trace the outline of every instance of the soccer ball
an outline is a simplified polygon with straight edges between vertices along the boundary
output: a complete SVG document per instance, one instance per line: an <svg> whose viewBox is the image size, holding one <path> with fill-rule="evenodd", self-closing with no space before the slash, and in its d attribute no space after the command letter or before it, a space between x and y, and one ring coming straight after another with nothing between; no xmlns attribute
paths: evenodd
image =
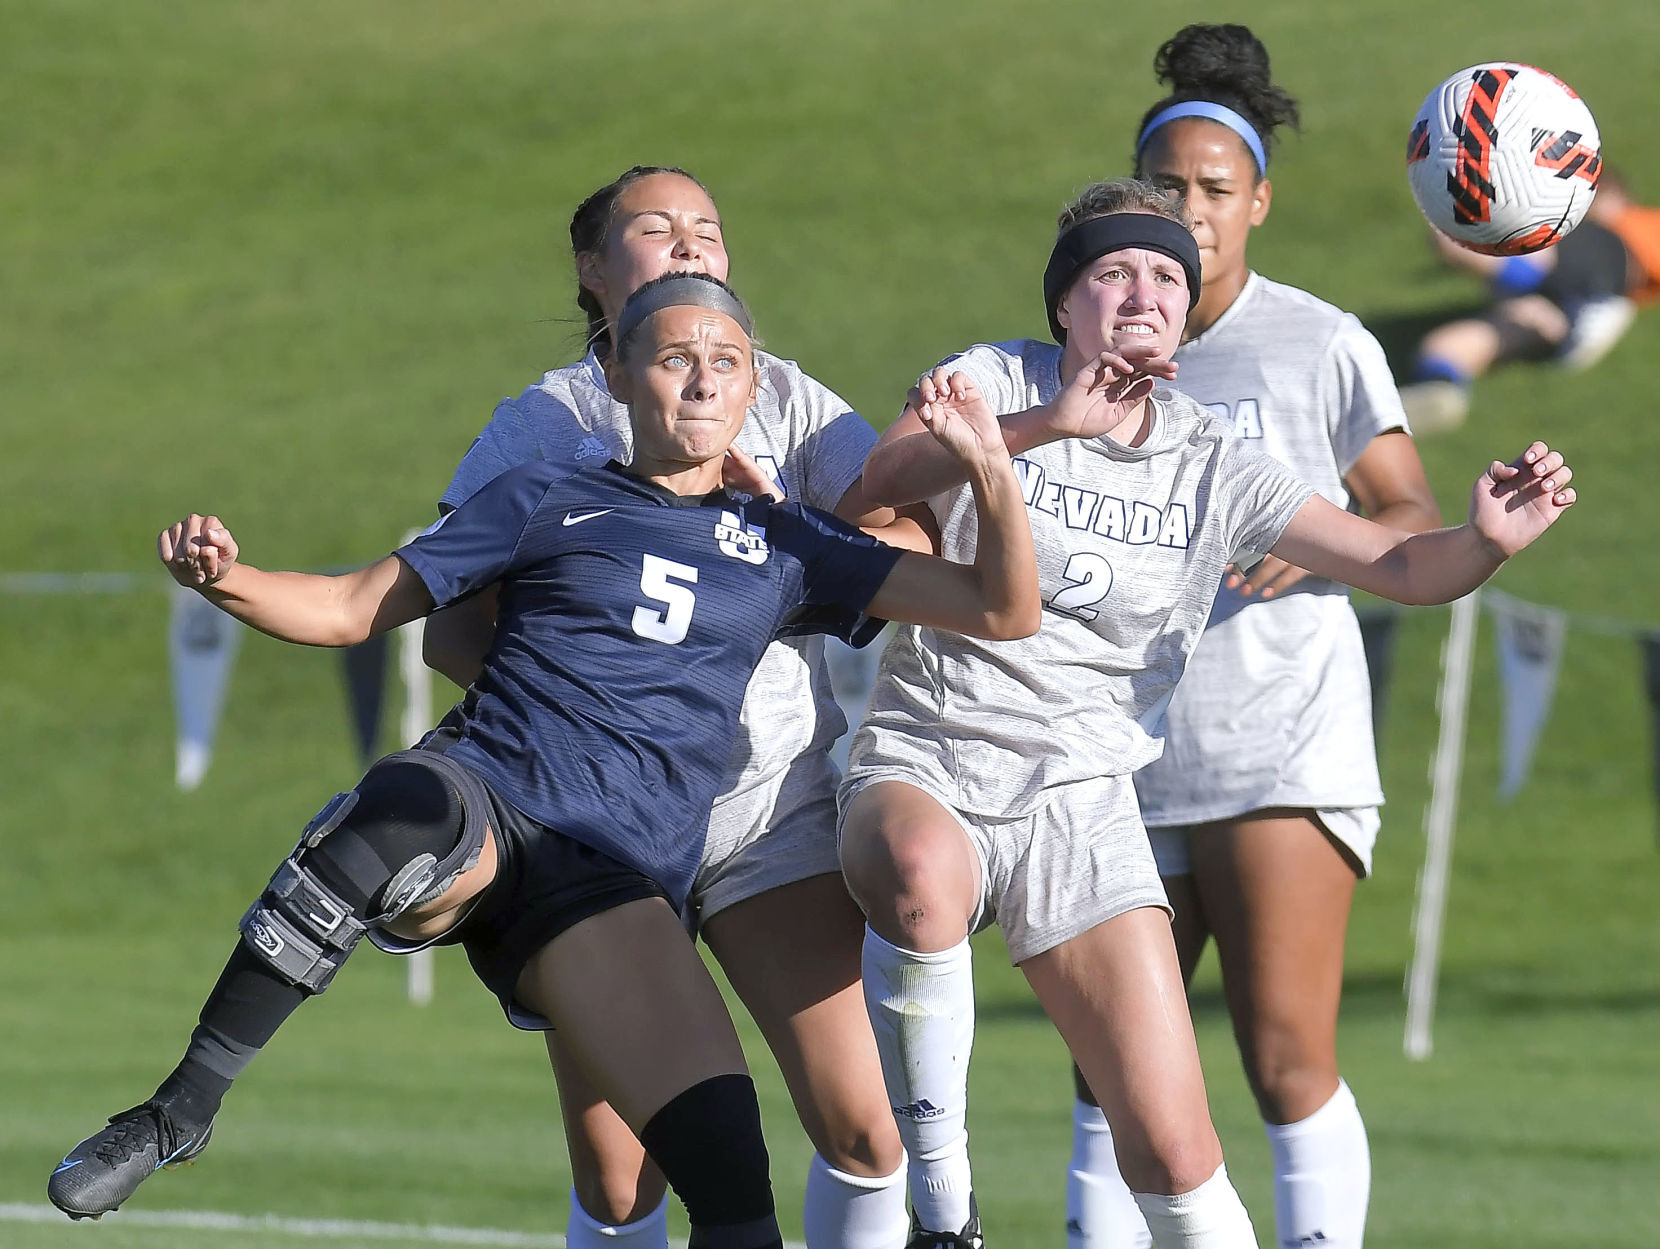
<svg viewBox="0 0 1660 1249"><path fill-rule="evenodd" d="M1597 126L1588 107L1566 83L1537 67L1497 61L1461 70L1431 91L1412 125L1406 163L1413 197L1430 224L1466 248L1491 255L1518 255L1546 248L1574 229L1585 216L1595 193L1602 166Z"/></svg>

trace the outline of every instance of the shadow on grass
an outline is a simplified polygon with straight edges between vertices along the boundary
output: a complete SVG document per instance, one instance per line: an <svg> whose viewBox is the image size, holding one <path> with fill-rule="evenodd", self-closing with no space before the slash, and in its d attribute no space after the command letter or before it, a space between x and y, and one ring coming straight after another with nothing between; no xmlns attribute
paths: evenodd
<svg viewBox="0 0 1660 1249"><path fill-rule="evenodd" d="M1437 1010L1440 1015L1471 1015L1494 1018L1573 1013L1639 1014L1660 1011L1660 983L1599 984L1565 980L1559 972L1535 973L1525 968L1495 968L1472 972L1443 973L1437 995ZM1342 1009L1345 1016L1374 1018L1403 1015L1405 1003L1402 975L1374 973L1346 977ZM1194 1015L1224 1014L1226 1009L1220 988L1208 987L1192 994Z"/></svg>
<svg viewBox="0 0 1660 1249"><path fill-rule="evenodd" d="M1453 972L1442 975L1437 996L1437 1011L1443 1018L1458 1016L1505 1018L1592 1013L1635 1015L1660 1012L1660 982L1616 984L1565 980L1559 972L1536 973L1524 968L1495 968L1472 972ZM1378 972L1348 976L1345 981L1342 1012L1349 1019L1398 1017L1404 1015L1403 975ZM981 1024L1044 1019L1044 1013L1034 997L1001 993L978 1002L975 1015ZM1220 987L1205 986L1191 994L1192 1011L1196 1018L1225 1017L1226 1007Z"/></svg>
<svg viewBox="0 0 1660 1249"><path fill-rule="evenodd" d="M1450 321L1480 316L1489 307L1485 301L1459 303L1423 311L1379 313L1362 316L1362 323L1381 343L1395 377L1403 381L1410 377L1413 360L1418 345L1430 331Z"/></svg>

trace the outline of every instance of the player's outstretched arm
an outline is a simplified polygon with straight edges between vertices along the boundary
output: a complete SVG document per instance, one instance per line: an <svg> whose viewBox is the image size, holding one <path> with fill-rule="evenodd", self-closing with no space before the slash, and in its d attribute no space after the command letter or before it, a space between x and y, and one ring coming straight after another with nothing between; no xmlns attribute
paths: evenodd
<svg viewBox="0 0 1660 1249"><path fill-rule="evenodd" d="M966 565L909 551L901 556L869 605L869 614L891 620L922 624L994 640L1022 638L1037 632L1042 618L1034 547L1021 490L997 421L971 380L957 372L932 399L924 400L918 414L921 424L958 465L972 488L978 513L978 535L974 564Z"/></svg>
<svg viewBox="0 0 1660 1249"><path fill-rule="evenodd" d="M427 613L434 604L423 582L403 561L392 555L356 572L333 576L287 572L266 572L240 562L237 543L217 517L193 514L160 533L157 553L176 581L197 591L235 618L279 639L300 644L338 647L352 645Z"/></svg>
<svg viewBox="0 0 1660 1249"><path fill-rule="evenodd" d="M1486 581L1506 560L1533 542L1573 504L1577 494L1569 485L1573 474L1559 453L1537 441L1508 465L1495 460L1472 489L1469 519L1465 525L1414 534L1393 530L1346 512L1315 495L1297 513L1271 553L1318 574L1407 604L1437 604L1457 599Z"/></svg>
<svg viewBox="0 0 1660 1249"><path fill-rule="evenodd" d="M1160 380L1174 379L1178 367L1170 360L1141 360L1106 352L1087 363L1051 402L999 417L1004 442L1011 456L1066 437L1095 437L1110 431L1129 416ZM864 468L864 491L873 503L896 506L917 502L964 483L963 467L930 436L918 414L922 406L946 392L951 374L941 366L910 390L905 408L873 448Z"/></svg>

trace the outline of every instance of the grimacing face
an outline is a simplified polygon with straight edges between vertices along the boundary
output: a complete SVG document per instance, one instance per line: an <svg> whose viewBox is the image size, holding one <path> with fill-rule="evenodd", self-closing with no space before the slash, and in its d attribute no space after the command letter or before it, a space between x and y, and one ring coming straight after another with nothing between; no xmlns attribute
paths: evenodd
<svg viewBox="0 0 1660 1249"><path fill-rule="evenodd" d="M1081 270L1057 307L1057 317L1068 333L1068 345L1088 360L1103 351L1115 352L1134 365L1170 357L1179 345L1189 306L1187 279L1180 263L1163 253L1139 248L1126 248L1101 256Z"/></svg>
<svg viewBox="0 0 1660 1249"><path fill-rule="evenodd" d="M667 307L651 316L633 332L618 359L607 366L613 395L629 405L634 434L636 462L689 468L722 457L738 433L757 389L752 344L739 324L722 312L690 305Z"/></svg>
<svg viewBox="0 0 1660 1249"><path fill-rule="evenodd" d="M729 266L718 211L707 193L693 181L678 174L663 173L645 176L629 184L619 196L603 248L578 256L578 272L582 285L594 293L610 320L614 320L627 298L643 284L670 272L701 272L725 282Z"/></svg>
<svg viewBox="0 0 1660 1249"><path fill-rule="evenodd" d="M1242 282L1246 267L1246 246L1249 232L1268 215L1272 188L1267 178L1259 178L1255 162L1241 137L1222 124L1203 118L1181 118L1158 127L1141 153L1137 174L1158 186L1181 194L1193 222L1193 231L1199 248L1204 286Z"/></svg>

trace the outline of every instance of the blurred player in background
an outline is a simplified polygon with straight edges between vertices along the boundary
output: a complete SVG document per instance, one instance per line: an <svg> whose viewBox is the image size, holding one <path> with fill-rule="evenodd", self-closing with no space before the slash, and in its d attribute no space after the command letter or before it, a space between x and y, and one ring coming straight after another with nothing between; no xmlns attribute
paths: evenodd
<svg viewBox="0 0 1660 1249"><path fill-rule="evenodd" d="M1214 935L1239 1050L1273 1150L1279 1244L1359 1249L1369 1192L1369 1151L1356 1101L1338 1074L1336 1035L1346 926L1356 879L1369 873L1382 795L1374 750L1366 658L1346 587L1270 555L1254 568L1230 572L1167 710L1163 753L1135 775L1136 788L1170 904L1183 977L1189 981L1207 941ZM1136 133L1137 175L1180 195L1192 217L1202 260L1203 292L1186 325L1176 384L1249 445L1285 464L1339 508L1357 510L1398 532L1436 527L1440 515L1410 436L1383 351L1353 315L1249 269L1249 234L1268 214L1272 190L1267 171L1276 128L1297 122L1297 103L1271 80L1267 49L1242 25L1192 25L1159 48L1154 69L1172 93L1147 110ZM1068 1236L1074 1249L1127 1249L1148 1244L1148 1233L1117 1170L1108 1123L1079 1077L1068 1183Z"/></svg>
<svg viewBox="0 0 1660 1249"><path fill-rule="evenodd" d="M836 772L827 752L846 727L830 691L821 637L783 639L769 648L752 682L726 783L716 801L689 914L771 1046L813 1147L803 1212L807 1243L815 1249L898 1249L906 1232L903 1156L880 1085L880 1071L858 983L862 918L845 891L835 853ZM703 186L684 170L636 166L590 195L575 211L569 228L589 349L583 360L549 372L515 400L504 400L463 460L439 503L441 512L457 507L501 472L535 460L569 466L632 459L633 447L627 409L609 393L604 370L614 320L633 289L667 271L699 271L725 278L729 262L718 209ZM877 434L846 403L791 362L759 350L757 399L735 443L748 465L796 500L862 524L891 524L895 514L863 503L859 475ZM572 1062L555 1030L546 1039L558 1081L574 1180L567 1239L570 1249L664 1249L667 1243L665 1183L634 1135ZM495 593L434 615L425 634L428 662L463 688L475 678L494 635ZM733 484L757 494L765 484L739 477Z"/></svg>
<svg viewBox="0 0 1660 1249"><path fill-rule="evenodd" d="M1181 392L1160 389L1200 289L1200 249L1173 194L1128 178L1090 187L1063 214L1043 284L1054 345L1030 340L972 347L923 379L865 467L868 496L894 504L929 496L948 557L974 550L976 528L952 465L935 453L913 409L970 380L997 412L1026 489L1047 613L1040 633L1025 641L984 646L926 629L900 629L888 648L843 784L843 870L868 919L863 979L889 1093L912 1164L913 1246L953 1249L978 1243L965 1125L974 1000L969 934L993 921L1108 1115L1125 1177L1160 1249L1255 1249L1250 1221L1230 1183L1211 1122L1163 888L1129 778L1158 755L1161 714L1206 623L1227 564L1260 553L1403 602L1444 602L1468 592L1547 528L1574 499L1563 459L1537 442L1511 465L1493 464L1474 486L1469 524L1420 534L1344 512Z"/></svg>
<svg viewBox="0 0 1660 1249"><path fill-rule="evenodd" d="M1523 256L1497 257L1471 251L1432 230L1434 246L1445 263L1488 279L1493 303L1481 316L1449 322L1426 335L1415 357L1412 382L1400 391L1414 428L1423 434L1461 426L1469 411L1471 383L1496 365L1512 361L1552 361L1573 372L1591 368L1603 359L1629 327L1639 304L1660 297L1660 209L1636 204L1623 180L1605 164L1595 197L1584 222L1553 247Z"/></svg>
<svg viewBox="0 0 1660 1249"><path fill-rule="evenodd" d="M694 1248L757 1249L780 1245L758 1105L725 1004L679 920L701 862L709 807L723 780L748 680L775 636L831 630L853 641L873 637L881 616L1014 638L1034 632L1041 617L1029 524L997 423L970 404L936 403L923 416L973 480L983 533L972 566L902 551L810 507L721 491L722 462L758 389L748 312L724 284L704 274L671 274L640 287L622 309L607 380L627 400L635 460L576 469L539 460L504 473L397 553L344 577L262 572L245 564L218 519L194 515L160 535L158 550L174 576L244 622L289 642L346 647L501 583L498 637L453 726L381 761L319 814L243 920L241 941L206 1004L186 1058L149 1102L119 1115L60 1162L48 1186L53 1202L76 1218L113 1210L156 1168L193 1159L207 1146L229 1066L244 1063L307 998L323 991L363 937L395 953L458 940L516 1027L559 1030L564 1045L649 1149L688 1209Z"/></svg>

